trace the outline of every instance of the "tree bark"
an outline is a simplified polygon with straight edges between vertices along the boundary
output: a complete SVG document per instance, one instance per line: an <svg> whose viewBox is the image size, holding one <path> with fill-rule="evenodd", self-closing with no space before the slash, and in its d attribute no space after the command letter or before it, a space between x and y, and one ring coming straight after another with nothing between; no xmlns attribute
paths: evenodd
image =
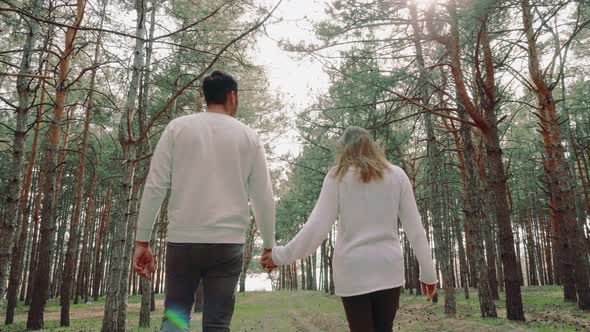
<svg viewBox="0 0 590 332"><path fill-rule="evenodd" d="M66 30L64 47L63 52L60 56L58 82L57 80L55 103L52 121L49 128L47 136L43 166L45 170L46 178L43 190L44 194L41 216L41 236L39 244L39 255L37 267L33 278L34 284L30 308L27 320L27 328L35 330L43 329L43 313L48 296L49 286L50 262L54 248L54 236L55 230L54 209L56 189L56 158L58 154L60 135L60 127L63 115L68 82L69 65L73 52L73 46L76 35L84 15L85 0L76 0L76 12L74 23Z"/></svg>
<svg viewBox="0 0 590 332"><path fill-rule="evenodd" d="M97 178L96 172L94 172L90 185L85 214L84 231L82 246L82 249L79 262L78 274L77 281L75 299L74 303L78 303L78 299L82 290L82 282L88 261L87 255L88 247L88 231L91 220L94 214L95 190Z"/></svg>
<svg viewBox="0 0 590 332"><path fill-rule="evenodd" d="M463 144L462 148L465 159L465 183L466 194L464 197L464 210L465 222L470 225L468 228L470 232L465 236L471 238L473 243L472 254L476 265L477 277L478 296L480 305L480 313L482 318L497 317L496 307L493 301L489 283L487 265L485 261L483 241L483 234L481 228L481 221L485 219L481 206L480 192L478 186L476 174L476 169L474 159L475 151L471 135L471 129L466 123L461 123L460 130ZM459 113L461 117L466 118L464 111L459 106Z"/></svg>
<svg viewBox="0 0 590 332"><path fill-rule="evenodd" d="M522 302L521 290L516 269L516 256L514 250L514 243L509 206L507 197L508 193L507 180L505 175L500 144L500 139L497 126L498 122L496 111L496 86L494 78L494 69L493 58L484 18L480 32L480 39L484 55L484 62L485 74L484 87L485 93L479 98L485 113L485 118L488 125L488 130L483 130L486 143L486 155L489 163L491 187L495 197L497 222L500 247L500 254L502 259L506 300L507 319L511 320L524 321L525 319Z"/></svg>
<svg viewBox="0 0 590 332"><path fill-rule="evenodd" d="M583 247L582 252L586 252L583 237L583 231L579 229L576 217L575 194L573 190L573 179L569 172L561 137L555 99L552 90L545 81L539 65L540 61L536 44L536 37L532 27L533 19L529 0L522 0L522 15L524 28L528 46L528 60L529 74L536 88L535 92L539 108L539 117L546 158L544 165L547 176L549 197L556 221L560 222L558 230L559 234L560 268L562 282L564 286L564 300L569 301L577 300L579 309L590 309L590 288L587 255L579 252Z"/></svg>
<svg viewBox="0 0 590 332"><path fill-rule="evenodd" d="M114 241L112 247L111 270L109 274L109 285L106 298L102 329L103 332L112 332L125 331L126 300L127 296L126 292L127 276L124 272L129 270L129 262L126 258L128 251L134 246L128 242L129 234L134 227L130 223L131 212L136 208L131 206L134 194L133 190L136 150L136 143L133 137L133 128L132 124L139 88L140 75L143 65L143 52L145 41L145 3L140 0L135 0L136 16L136 40L134 54L133 69L124 112L119 122L119 141L121 145L123 154L123 176L121 182L121 190L123 197L119 210L124 212L124 216L114 224Z"/></svg>
<svg viewBox="0 0 590 332"><path fill-rule="evenodd" d="M464 290L464 298L469 300L468 270L467 265L465 249L463 243L463 238L461 232L460 221L455 217L454 223L454 227L453 227L459 251L460 277L461 282L461 286Z"/></svg>
<svg viewBox="0 0 590 332"><path fill-rule="evenodd" d="M86 109L79 156L75 189L75 198L69 233L69 237L65 256L63 277L60 294L60 303L61 307L60 316L60 326L69 326L70 301L73 279L74 281L75 264L78 259L74 255L79 244L79 240L78 230L83 199L83 191L89 143L89 129L94 109L94 94L97 70L97 66L100 59L102 32L99 31L94 52L93 68L91 72L89 92L86 104ZM101 10L100 28L102 28L105 16L106 5Z"/></svg>
<svg viewBox="0 0 590 332"><path fill-rule="evenodd" d="M0 307L4 299L6 282L8 278L8 270L10 262L14 237L17 227L20 223L19 204L20 200L25 141L27 129L27 115L30 108L30 98L32 79L25 76L31 74L33 55L33 50L38 36L39 22L31 19L28 23L29 28L23 48L19 70L19 76L16 81L16 87L18 98L18 104L15 111L16 115L16 126L14 134L12 166L11 165L6 198L6 207L0 221ZM32 0L31 15L38 16L43 4L41 0Z"/></svg>
<svg viewBox="0 0 590 332"><path fill-rule="evenodd" d="M254 218L252 215L250 224L246 232L246 239L244 251L244 255L241 274L240 273L239 286L239 292L245 292L245 285L246 281L247 273L250 263L252 257L252 253L256 234L257 230Z"/></svg>
<svg viewBox="0 0 590 332"><path fill-rule="evenodd" d="M424 124L426 128L427 144L427 155L428 159L427 180L429 184L428 193L428 198L431 214L430 214L434 237L436 258L441 266L443 274L445 295L445 313L453 316L456 312L455 289L453 282L450 253L450 242L448 237L444 236L443 231L443 223L445 218L440 203L440 199L443 195L442 190L442 179L438 176L440 172L436 170L443 165L442 155L435 134L431 114L427 112L424 115ZM419 73L420 99L424 105L428 105L431 93L430 92L421 41L422 31L418 24L418 17L416 7L414 3L410 3L409 7L412 18L412 24L414 35L414 44Z"/></svg>
<svg viewBox="0 0 590 332"><path fill-rule="evenodd" d="M42 106L37 107L37 114L35 124L34 136L32 145L31 156L28 162L26 174L22 189L23 193L19 211L22 223L18 240L15 245L15 250L12 257L9 281L7 292L7 303L5 324L12 324L14 321L14 315L17 302L18 291L21 281L21 275L23 274L24 260L24 256L30 227L29 222L30 218L29 213L29 198L33 175L33 169L36 163L37 155L38 140L40 129L42 110ZM42 82L40 104L44 104L44 91L45 81Z"/></svg>
<svg viewBox="0 0 590 332"><path fill-rule="evenodd" d="M528 263L529 277L530 285L538 285L539 283L537 276L537 273L535 261L535 244L533 239L532 220L531 212L529 202L528 196L527 194L526 202L527 214L525 220L525 225L527 236Z"/></svg>
<svg viewBox="0 0 590 332"><path fill-rule="evenodd" d="M40 175L38 179L37 192L35 202L35 206L33 214L33 235L31 241L31 252L29 256L29 264L28 268L29 272L28 275L27 286L25 298L25 305L29 305L32 297L33 281L34 272L37 265L37 258L38 236L39 230L40 216L41 204L43 196L43 189L45 185L46 175L46 169L41 163L40 170Z"/></svg>
<svg viewBox="0 0 590 332"><path fill-rule="evenodd" d="M105 235L105 231L109 229L111 217L112 197L112 191L109 189L106 196L106 206L102 214L97 238L95 248L95 268L93 282L93 289L92 293L94 301L98 301L100 294L100 286L104 273L104 267L106 259L106 250L107 244L105 240L109 237Z"/></svg>

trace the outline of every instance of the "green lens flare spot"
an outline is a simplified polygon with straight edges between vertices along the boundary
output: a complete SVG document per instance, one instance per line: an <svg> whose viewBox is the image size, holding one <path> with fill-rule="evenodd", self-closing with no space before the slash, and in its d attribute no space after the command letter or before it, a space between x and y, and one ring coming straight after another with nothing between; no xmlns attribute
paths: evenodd
<svg viewBox="0 0 590 332"><path fill-rule="evenodd" d="M178 327L182 329L187 329L188 327L188 322L185 322L181 315L180 314L170 310L166 310L168 311L165 311L164 316L170 321Z"/></svg>

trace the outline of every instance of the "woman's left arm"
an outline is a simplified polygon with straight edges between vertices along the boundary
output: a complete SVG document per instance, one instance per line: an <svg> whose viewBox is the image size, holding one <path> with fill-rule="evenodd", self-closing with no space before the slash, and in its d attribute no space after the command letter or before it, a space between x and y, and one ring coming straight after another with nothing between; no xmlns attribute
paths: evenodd
<svg viewBox="0 0 590 332"><path fill-rule="evenodd" d="M305 258L315 252L320 244L327 236L338 215L338 189L337 180L330 172L325 177L320 195L316 204L307 222L294 238L286 246L277 246L272 249L272 259L275 265L285 265L290 264L299 259Z"/></svg>

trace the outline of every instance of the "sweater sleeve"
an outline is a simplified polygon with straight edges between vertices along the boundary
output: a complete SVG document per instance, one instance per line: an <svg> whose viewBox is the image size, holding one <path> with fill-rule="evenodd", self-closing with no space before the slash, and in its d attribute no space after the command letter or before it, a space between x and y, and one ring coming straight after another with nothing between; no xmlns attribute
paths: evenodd
<svg viewBox="0 0 590 332"><path fill-rule="evenodd" d="M280 265L286 265L291 263L298 259L301 259L313 254L321 243L327 236L338 215L338 206L339 202L337 181L332 175L328 174L324 180L321 192L317 202L307 222L294 238L285 246L278 246L272 249L272 257L275 264Z"/></svg>
<svg viewBox="0 0 590 332"><path fill-rule="evenodd" d="M165 129L160 138L157 144L151 160L149 172L143 190L137 222L136 241L149 242L153 226L158 215L163 201L171 184L171 174L173 159L173 144L170 133L170 123Z"/></svg>
<svg viewBox="0 0 590 332"><path fill-rule="evenodd" d="M262 144L258 142L253 166L250 174L248 178L248 185L251 204L255 220L262 238L264 248L272 248L275 244L275 204L270 176L265 157L264 148Z"/></svg>
<svg viewBox="0 0 590 332"><path fill-rule="evenodd" d="M437 283L437 278L431 253L431 249L427 241L426 233L421 221L420 215L417 207L411 183L407 175L402 171L400 171L401 188L401 192L399 210L399 217L402 223L405 232L411 245L419 263L420 269L420 281L429 284L433 284Z"/></svg>

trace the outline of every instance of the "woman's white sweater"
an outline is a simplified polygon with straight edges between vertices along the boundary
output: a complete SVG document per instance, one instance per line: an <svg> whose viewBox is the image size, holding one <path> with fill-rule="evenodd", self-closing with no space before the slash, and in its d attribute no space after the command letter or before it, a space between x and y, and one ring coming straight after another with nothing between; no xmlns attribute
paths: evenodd
<svg viewBox="0 0 590 332"><path fill-rule="evenodd" d="M381 180L362 183L359 178L358 170L350 169L340 181L333 176L333 170L326 176L318 201L307 222L299 232L287 245L274 247L271 255L276 265L285 265L313 254L321 243L327 236L334 222L338 220L337 235L333 260L333 273L336 296L353 296L404 285L404 260L398 232L398 217L420 265L420 281L431 285L438 282L430 249L417 207L411 183L404 171L399 167L392 165L385 173Z"/></svg>

